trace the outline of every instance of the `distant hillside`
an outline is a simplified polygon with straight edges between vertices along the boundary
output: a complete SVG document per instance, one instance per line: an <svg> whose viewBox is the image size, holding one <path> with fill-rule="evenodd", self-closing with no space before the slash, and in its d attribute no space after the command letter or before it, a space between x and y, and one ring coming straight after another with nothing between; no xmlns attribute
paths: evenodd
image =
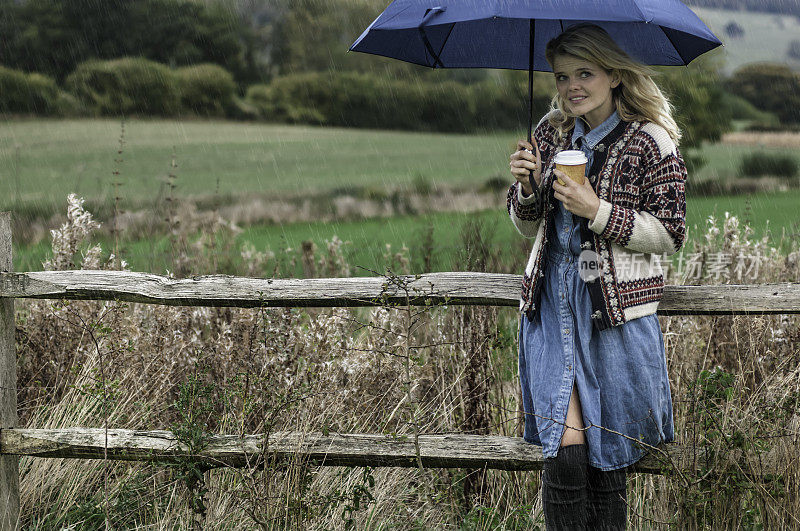
<svg viewBox="0 0 800 531"><path fill-rule="evenodd" d="M733 10L740 10L793 15L800 16L800 2L789 0L689 0L686 5L710 8Z"/></svg>
<svg viewBox="0 0 800 531"><path fill-rule="evenodd" d="M800 17L789 15L693 7L693 10L722 41L725 47L710 52L724 60L723 72L729 74L741 65L756 62L773 62L786 64L796 70L800 70Z"/></svg>

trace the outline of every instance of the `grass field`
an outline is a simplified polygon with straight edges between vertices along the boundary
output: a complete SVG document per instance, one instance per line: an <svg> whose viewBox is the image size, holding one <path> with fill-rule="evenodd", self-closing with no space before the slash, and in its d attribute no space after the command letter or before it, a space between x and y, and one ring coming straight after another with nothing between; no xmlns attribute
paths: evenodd
<svg viewBox="0 0 800 531"><path fill-rule="evenodd" d="M68 193L75 192L91 203L111 202L114 195L113 182L121 182L122 208L145 204L163 195L174 151L177 164L178 196L211 196L216 194L233 198L266 193L299 193L361 187L384 188L407 187L421 178L432 184L478 187L493 176L510 177L507 171L508 157L517 138L522 138L525 132L477 135L436 134L226 122L134 120L125 123L123 153L118 155L121 121L99 120L29 120L5 122L0 130L0 209L10 209L33 205L60 212ZM709 178L725 178L734 175L739 156L756 148L715 144L703 150L710 163L691 177L699 182ZM794 153L790 148L776 148L779 152Z"/></svg>
<svg viewBox="0 0 800 531"><path fill-rule="evenodd" d="M788 155L796 157L800 161L797 148L785 147L739 145L724 143L717 143L704 146L701 153L707 160L706 166L688 177L698 182L709 180L725 180L739 175L738 168L742 157L755 151L771 153L778 155Z"/></svg>
<svg viewBox="0 0 800 531"><path fill-rule="evenodd" d="M320 250L335 236L346 242L343 249L350 264L382 272L386 265L386 244L390 244L393 254L407 246L413 272L422 272L425 233L432 230L433 251L430 271L463 270L459 253L463 253L461 233L468 220L479 223L498 261L508 266L510 270L521 270L524 265L528 242L517 233L508 219L504 207L496 209L472 214L446 213L329 223L316 222L281 225L262 225L249 227L236 237L231 253L234 261L243 243L250 242L259 251L269 250L278 253L287 248L298 249L304 240L312 240ZM796 209L800 201L800 189L783 193L771 193L748 196L689 198L687 215L688 239L684 249L691 252L693 240L704 233L707 218L712 215L722 219L726 211L750 223L756 236L761 236L769 227L775 246L783 239L784 245L800 236L800 212ZM134 270L162 273L171 267L172 259L168 238L124 242L121 253ZM19 270L38 270L49 252L49 241L43 241L34 246L15 249L15 267ZM293 271L284 274L302 275L302 267L298 264ZM370 275L369 271L358 269L352 272L357 275ZM101 239L104 249L111 249L111 242Z"/></svg>
<svg viewBox="0 0 800 531"><path fill-rule="evenodd" d="M512 134L470 135L428 134L221 122L127 121L122 156L117 154L121 123L111 120L31 120L7 122L0 132L0 208L14 210L29 204L49 205L53 212L64 212L67 193L74 192L94 202L113 202L114 169L119 167L123 210L162 197L173 150L177 157L178 195L199 196L217 194L233 198L269 191L278 194L329 191L342 188L411 186L420 176L432 185L477 187L493 176L506 177L507 154L517 135ZM410 250L412 264L419 264L423 236L431 226L435 250L430 263L434 271L458 269L459 234L468 217L480 220L505 264L523 263L525 243L507 220L503 204L496 209L476 214L438 214L332 223L305 223L252 226L236 237L233 253L247 240L259 250L297 249L302 241L310 239L320 247L335 235L349 243L344 248L351 263L382 271L386 243L396 252L405 244ZM748 196L751 209L748 219L760 235L768 224L778 238L783 230L798 233L800 190L790 192L728 197L690 197L688 213L689 238L695 233L694 226L704 227L706 217L715 212L720 217L726 210L745 219ZM171 262L167 238L125 242L122 252L134 269L163 273ZM763 148L717 143L702 150L710 163L690 179L724 179L735 174L739 154ZM18 270L38 270L49 249L49 240L16 249L15 266ZM797 152L787 147L774 150L787 153Z"/></svg>
<svg viewBox="0 0 800 531"><path fill-rule="evenodd" d="M157 197L164 187L174 150L177 164L178 195L213 195L246 196L253 193L299 193L348 187L403 187L421 176L432 183L445 182L474 186L484 183L489 177L505 172L515 135L481 135L432 134L225 122L130 121L125 124L123 154L117 155L122 123L113 120L7 121L0 130L0 168L4 168L0 186L0 208L8 208L18 202L63 203L68 193L74 192L91 201L113 198L114 170L119 168L122 193L127 201L138 203Z"/></svg>

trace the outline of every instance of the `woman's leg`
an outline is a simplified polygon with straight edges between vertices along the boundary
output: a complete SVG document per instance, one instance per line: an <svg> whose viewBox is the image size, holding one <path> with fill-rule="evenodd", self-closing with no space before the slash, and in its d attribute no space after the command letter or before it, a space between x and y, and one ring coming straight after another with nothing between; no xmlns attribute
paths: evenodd
<svg viewBox="0 0 800 531"><path fill-rule="evenodd" d="M588 471L588 510L590 522L596 522L595 529L614 531L626 529L627 514L626 491L626 469L605 471L589 466Z"/></svg>
<svg viewBox="0 0 800 531"><path fill-rule="evenodd" d="M579 444L585 444L585 438L582 411L579 397L577 391L577 386L573 385L565 423L566 427L562 436L561 447Z"/></svg>
<svg viewBox="0 0 800 531"><path fill-rule="evenodd" d="M588 516L587 499L587 482L588 458L584 434L581 408L576 389L573 385L567 416L566 424L559 451L555 458L549 458L544 461L542 480L542 498L547 530L582 530L586 528Z"/></svg>

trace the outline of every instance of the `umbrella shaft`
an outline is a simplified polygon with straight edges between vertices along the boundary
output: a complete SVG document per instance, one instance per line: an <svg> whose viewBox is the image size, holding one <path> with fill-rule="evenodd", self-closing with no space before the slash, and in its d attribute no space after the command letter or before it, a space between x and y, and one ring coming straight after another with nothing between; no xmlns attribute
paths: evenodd
<svg viewBox="0 0 800 531"><path fill-rule="evenodd" d="M528 142L532 142L532 101L533 97L532 92L534 61L534 47L535 25L534 19L530 19L529 23L530 25L529 48L529 66L528 87L529 91L528 110Z"/></svg>

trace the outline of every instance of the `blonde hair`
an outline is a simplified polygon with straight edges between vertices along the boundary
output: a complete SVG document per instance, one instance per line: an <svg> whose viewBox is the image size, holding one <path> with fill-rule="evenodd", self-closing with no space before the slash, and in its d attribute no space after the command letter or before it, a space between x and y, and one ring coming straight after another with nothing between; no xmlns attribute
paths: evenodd
<svg viewBox="0 0 800 531"><path fill-rule="evenodd" d="M633 59L622 50L603 28L593 24L581 24L570 27L546 44L546 59L553 68L555 57L561 55L572 56L596 64L610 75L615 73L619 76L620 84L612 89L612 97L619 115L623 121L648 121L656 123L665 129L677 146L681 134L675 121L672 116L673 107L652 79L656 72L645 65ZM551 102L551 109L561 111L551 113L549 121L557 129L560 136L572 128L577 115L571 114L567 111L566 103L557 92Z"/></svg>

